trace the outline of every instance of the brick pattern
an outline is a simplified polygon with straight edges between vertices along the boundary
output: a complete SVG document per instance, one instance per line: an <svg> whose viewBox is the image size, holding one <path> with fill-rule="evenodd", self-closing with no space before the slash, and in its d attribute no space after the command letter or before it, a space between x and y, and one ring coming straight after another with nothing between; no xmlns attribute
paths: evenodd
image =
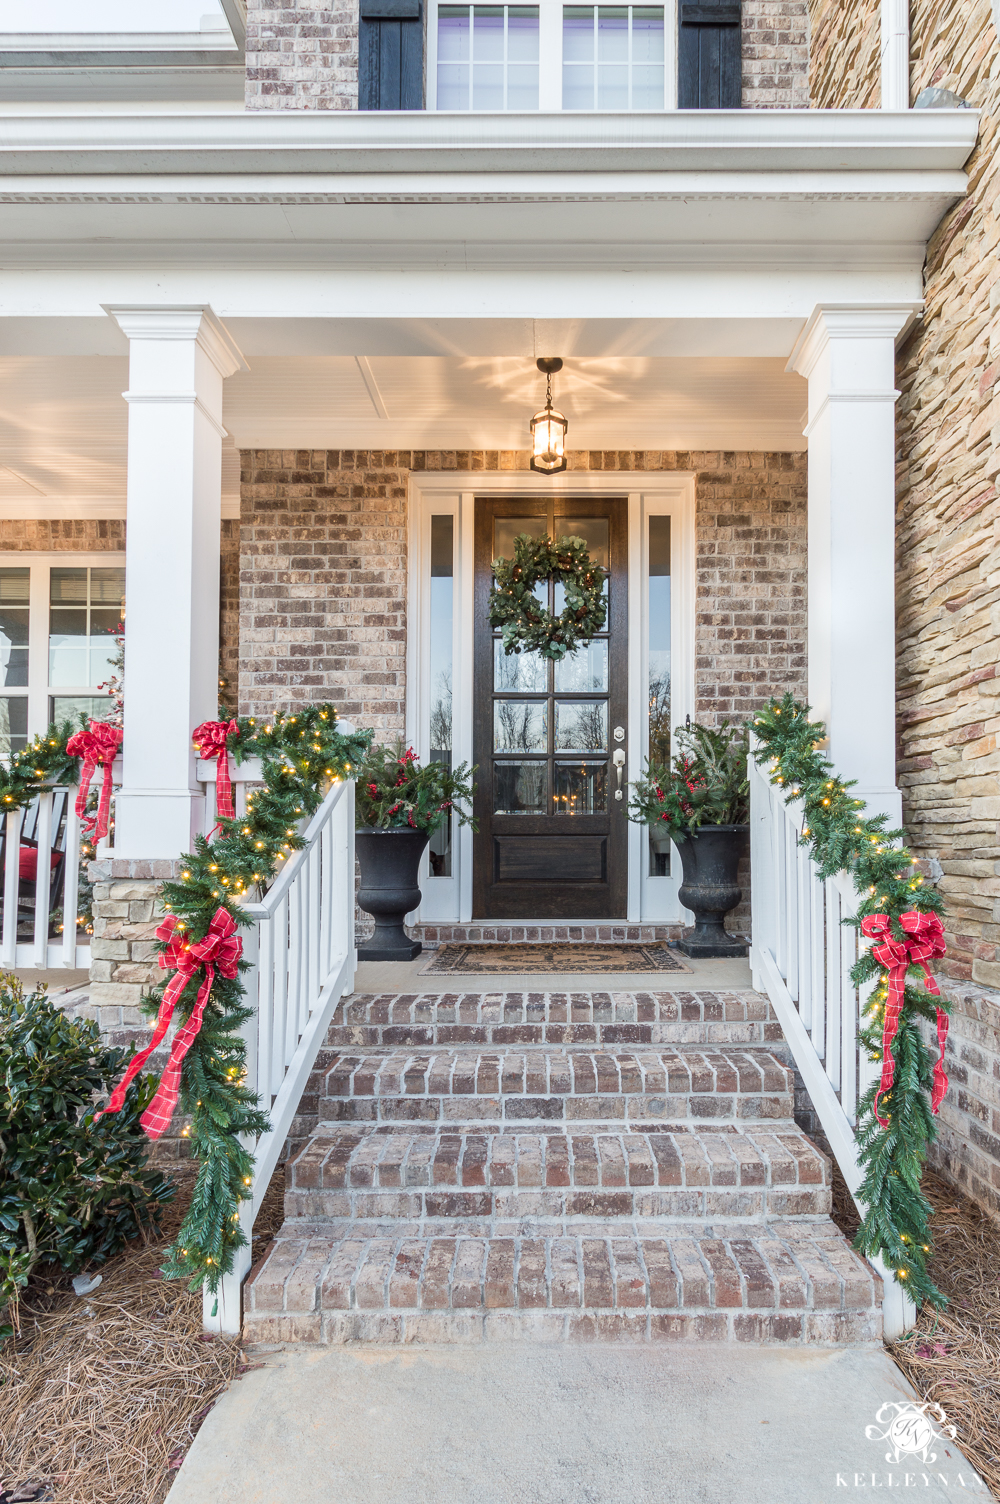
<svg viewBox="0 0 1000 1504"><path fill-rule="evenodd" d="M106 552L125 551L125 519L80 519L46 520L27 517L14 519L0 519L0 550L46 552Z"/></svg>
<svg viewBox="0 0 1000 1504"><path fill-rule="evenodd" d="M414 1239L410 1237L281 1238L251 1285L247 1327L256 1340L401 1343L500 1340L727 1340L822 1345L879 1340L881 1282L828 1223L783 1224L780 1235L761 1228L751 1237L746 1226L712 1228L708 1236L678 1236L643 1239L608 1236Z"/></svg>
<svg viewBox="0 0 1000 1504"><path fill-rule="evenodd" d="M238 519L223 519L221 526L220 580L220 649L219 662L220 680L226 680L226 690L219 689L234 712L239 704L239 630L240 586L239 577L240 523Z"/></svg>
<svg viewBox="0 0 1000 1504"><path fill-rule="evenodd" d="M318 1110L322 1121L534 1121L575 1120L675 1121L710 1118L720 1121L793 1117L790 1069L770 1052L649 1049L636 1052L547 1048L533 1052L507 1048L484 1054L474 1047L460 1052L443 1049L417 1053L342 1054L328 1073Z"/></svg>
<svg viewBox="0 0 1000 1504"><path fill-rule="evenodd" d="M809 0L742 0L742 108L765 109L809 108Z"/></svg>
<svg viewBox="0 0 1000 1504"><path fill-rule="evenodd" d="M678 938L682 929L681 925L612 923L596 924L537 923L532 925L506 922L501 924L475 922L467 924L421 924L408 927L408 933L421 940L425 949L432 950L447 944L482 943L598 943L619 942L640 943L666 941Z"/></svg>
<svg viewBox="0 0 1000 1504"><path fill-rule="evenodd" d="M880 72L880 0L852 0L848 5L842 0L809 0L809 103L813 109L878 108L881 101Z"/></svg>
<svg viewBox="0 0 1000 1504"><path fill-rule="evenodd" d="M938 1117L938 1137L929 1152L930 1161L983 1207L995 1219L1000 1221L1000 992L957 983L946 983L943 989L953 1008L945 1057L950 1086ZM926 1031L929 1045L936 1050L936 1037L929 1025Z"/></svg>
<svg viewBox="0 0 1000 1504"><path fill-rule="evenodd" d="M358 0L343 0L339 5L323 6L307 0L248 0L247 14L245 106L247 110L356 110L358 106Z"/></svg>
<svg viewBox="0 0 1000 1504"><path fill-rule="evenodd" d="M346 1130L316 1134L289 1167L285 1209L288 1218L373 1221L389 1216L417 1223L421 1237L461 1230L475 1235L506 1236L545 1231L546 1235L571 1231L572 1218L625 1218L635 1225L667 1217L720 1217L730 1220L771 1216L823 1215L831 1210L827 1160L796 1132L681 1131L537 1132L495 1132L463 1126L456 1129Z"/></svg>
<svg viewBox="0 0 1000 1504"><path fill-rule="evenodd" d="M781 1029L766 997L754 992L719 993L641 992L531 993L359 994L348 1000L330 1026L325 1043L327 1050L373 1046L487 1045L492 1046L532 1045L745 1044L783 1044Z"/></svg>
<svg viewBox="0 0 1000 1504"><path fill-rule="evenodd" d="M264 715L305 699L333 698L345 717L388 736L403 730L405 715L406 494L409 470L527 470L528 456L519 452L248 451L243 454L240 651L241 709ZM804 454L654 452L573 453L570 467L581 471L690 470L697 472L697 715L710 722L748 714L774 692L805 692L806 470Z"/></svg>

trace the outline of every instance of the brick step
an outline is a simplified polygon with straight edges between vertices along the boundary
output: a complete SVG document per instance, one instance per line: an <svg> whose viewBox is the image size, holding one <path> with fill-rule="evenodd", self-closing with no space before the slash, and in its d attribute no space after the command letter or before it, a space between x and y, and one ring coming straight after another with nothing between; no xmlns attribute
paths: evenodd
<svg viewBox="0 0 1000 1504"><path fill-rule="evenodd" d="M635 1134L611 1125L601 1131L571 1133L560 1127L534 1133L463 1127L341 1127L324 1123L287 1168L285 1217L310 1220L405 1220L425 1236L457 1229L474 1234L514 1234L530 1222L540 1234L554 1235L571 1228L574 1220L625 1218L637 1225L649 1219L684 1218L762 1219L769 1216L819 1216L831 1210L829 1162L793 1123L770 1128L655 1128Z"/></svg>
<svg viewBox="0 0 1000 1504"><path fill-rule="evenodd" d="M715 1121L792 1120L793 1083L791 1070L771 1050L638 1048L634 1050L597 1050L544 1047L530 1050L461 1048L340 1054L321 1082L318 1108L320 1121L546 1122L552 1120L638 1122L710 1119Z"/></svg>
<svg viewBox="0 0 1000 1504"><path fill-rule="evenodd" d="M877 1342L881 1339L881 1281L827 1219L753 1228L718 1226L681 1230L666 1237L460 1237L364 1236L359 1229L344 1236L280 1237L248 1286L245 1334L249 1340L345 1343L478 1342L484 1340L709 1340L829 1345Z"/></svg>
<svg viewBox="0 0 1000 1504"><path fill-rule="evenodd" d="M542 1045L627 1045L646 1044L781 1045L781 1029L766 997L751 991L720 993L668 992L553 992L539 993L490 993L358 994L342 1001L327 1034L326 1048L413 1047L469 1045L492 1046Z"/></svg>

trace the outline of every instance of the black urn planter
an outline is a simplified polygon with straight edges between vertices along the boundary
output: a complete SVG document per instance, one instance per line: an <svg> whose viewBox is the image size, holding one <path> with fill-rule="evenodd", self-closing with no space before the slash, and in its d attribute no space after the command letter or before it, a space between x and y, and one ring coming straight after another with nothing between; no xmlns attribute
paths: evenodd
<svg viewBox="0 0 1000 1504"><path fill-rule="evenodd" d="M425 832L407 829L366 829L357 830L355 837L361 881L357 899L359 907L375 917L374 935L358 949L358 960L379 961L410 961L422 952L422 944L407 937L403 922L406 914L418 906L422 895L417 880L420 860L429 838Z"/></svg>
<svg viewBox="0 0 1000 1504"><path fill-rule="evenodd" d="M700 827L696 838L689 838L677 843L683 866L683 881L679 891L680 902L695 914L695 927L685 930L677 949L691 957L721 957L746 956L748 949L746 942L730 935L725 929L724 918L739 902L743 893L737 881L739 863L747 848L750 826L742 825L705 825Z"/></svg>

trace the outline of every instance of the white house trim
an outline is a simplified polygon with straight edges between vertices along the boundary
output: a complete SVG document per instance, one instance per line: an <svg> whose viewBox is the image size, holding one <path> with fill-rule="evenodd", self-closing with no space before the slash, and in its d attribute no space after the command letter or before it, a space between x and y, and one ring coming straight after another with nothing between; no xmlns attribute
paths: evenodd
<svg viewBox="0 0 1000 1504"><path fill-rule="evenodd" d="M527 471L495 472L422 472L410 474L408 505L408 553L406 738L423 758L429 751L430 689L428 668L430 516L451 514L456 524L453 635L453 761L472 763L473 661L473 550L475 498L493 496L537 496L550 490L563 495L620 495L628 498L629 538L629 724L627 776L630 783L638 776L648 751L648 728L645 708L648 662L647 518L668 513L672 519L671 665L672 669L671 720L677 727L695 710L695 476L685 472L572 472L544 478ZM429 878L426 856L421 879L424 897L418 917L422 922L469 922L472 918L472 831L463 827L455 841L452 878ZM670 878L649 878L643 829L629 825L627 919L680 920L678 861Z"/></svg>

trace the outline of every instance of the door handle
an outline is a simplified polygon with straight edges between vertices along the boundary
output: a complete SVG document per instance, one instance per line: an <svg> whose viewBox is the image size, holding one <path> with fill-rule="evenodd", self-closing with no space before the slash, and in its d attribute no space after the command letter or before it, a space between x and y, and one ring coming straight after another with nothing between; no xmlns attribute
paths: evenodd
<svg viewBox="0 0 1000 1504"><path fill-rule="evenodd" d="M623 781L623 772L626 760L625 750L619 747L614 750L612 761L617 773L617 785L614 796L616 801L621 801L623 798L622 779Z"/></svg>

